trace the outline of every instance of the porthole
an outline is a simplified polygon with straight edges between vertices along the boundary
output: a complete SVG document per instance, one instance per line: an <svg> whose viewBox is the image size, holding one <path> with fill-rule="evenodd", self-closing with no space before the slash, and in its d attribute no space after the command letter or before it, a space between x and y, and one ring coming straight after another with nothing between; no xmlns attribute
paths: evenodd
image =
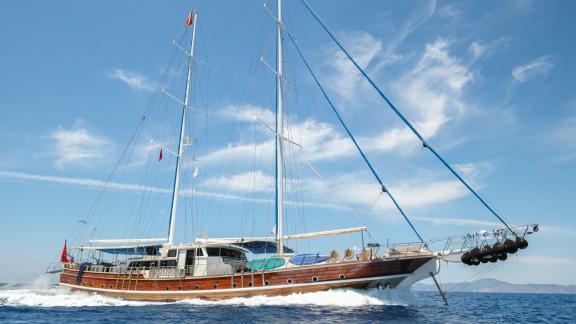
<svg viewBox="0 0 576 324"><path fill-rule="evenodd" d="M196 284L194 287L195 290L199 290L200 289L200 285Z"/></svg>
<svg viewBox="0 0 576 324"><path fill-rule="evenodd" d="M237 284L235 283L233 283L232 287L235 288L237 288Z"/></svg>
<svg viewBox="0 0 576 324"><path fill-rule="evenodd" d="M312 279L313 282L317 282L318 281L318 277L317 276L313 276Z"/></svg>
<svg viewBox="0 0 576 324"><path fill-rule="evenodd" d="M165 286L167 287L165 288L167 291L171 289L170 288L169 286Z"/></svg>
<svg viewBox="0 0 576 324"><path fill-rule="evenodd" d="M113 289L114 288L113 285L110 285L110 289Z"/></svg>
<svg viewBox="0 0 576 324"><path fill-rule="evenodd" d="M253 285L252 281L251 283L250 281L248 284L249 287L252 287Z"/></svg>
<svg viewBox="0 0 576 324"><path fill-rule="evenodd" d="M180 292L182 290L182 286L179 286L178 289Z"/></svg>
<svg viewBox="0 0 576 324"><path fill-rule="evenodd" d="M345 275L344 274L340 274L339 277L340 280L344 280L345 279Z"/></svg>
<svg viewBox="0 0 576 324"><path fill-rule="evenodd" d="M291 278L287 279L287 283L290 284L294 283L293 282L293 280L294 279Z"/></svg>
<svg viewBox="0 0 576 324"><path fill-rule="evenodd" d="M90 287L94 287L94 284L92 283L90 283Z"/></svg>
<svg viewBox="0 0 576 324"><path fill-rule="evenodd" d="M268 280L267 279L264 283L265 286L269 286L270 284Z"/></svg>
<svg viewBox="0 0 576 324"><path fill-rule="evenodd" d="M103 284L102 283L101 288L105 288L105 285Z"/></svg>
<svg viewBox="0 0 576 324"><path fill-rule="evenodd" d="M213 287L214 289L218 289L218 284L214 284Z"/></svg>

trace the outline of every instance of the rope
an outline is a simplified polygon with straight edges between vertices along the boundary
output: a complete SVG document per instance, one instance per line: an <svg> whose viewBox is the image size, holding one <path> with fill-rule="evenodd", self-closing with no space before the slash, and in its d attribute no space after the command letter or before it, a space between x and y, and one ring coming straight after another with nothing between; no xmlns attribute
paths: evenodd
<svg viewBox="0 0 576 324"><path fill-rule="evenodd" d="M434 148L429 145L421 135L414 127L394 105L375 83L351 56L347 50L343 46L336 38L326 25L305 0L300 0L315 19L322 27L358 70L371 85L386 102L394 112L410 129L418 138L422 143L423 147L428 148L440 161L486 208L515 235L516 234L510 227L486 202L448 163L440 156Z"/></svg>
<svg viewBox="0 0 576 324"><path fill-rule="evenodd" d="M315 82L321 91L324 97L336 115L339 121L352 141L365 162L380 185L382 189L382 192L386 193L395 206L412 229L421 242L424 243L424 241L416 229L403 210L399 205L394 197L386 187L381 179L369 161L357 142L355 138L350 131L343 120L314 73L290 33L286 33L296 49L300 57L303 61L308 71L309 71Z"/></svg>

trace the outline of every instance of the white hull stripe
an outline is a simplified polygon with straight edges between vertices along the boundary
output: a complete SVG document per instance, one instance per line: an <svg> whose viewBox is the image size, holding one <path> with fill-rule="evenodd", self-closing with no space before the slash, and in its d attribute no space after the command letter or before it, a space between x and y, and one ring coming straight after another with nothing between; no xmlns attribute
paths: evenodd
<svg viewBox="0 0 576 324"><path fill-rule="evenodd" d="M71 288L98 292L102 292L139 295L143 294L150 295L158 294L165 295L187 295L194 294L203 295L209 293L227 293L232 292L255 291L277 290L287 288L302 287L341 283L349 283L386 280L410 276L413 274L402 274L400 275L395 275L374 277L351 279L335 280L318 282L270 286L258 287L236 288L222 289L200 290L192 290L170 291L159 290L151 291L125 290L98 288L73 285L73 284L60 283L61 286L69 287Z"/></svg>

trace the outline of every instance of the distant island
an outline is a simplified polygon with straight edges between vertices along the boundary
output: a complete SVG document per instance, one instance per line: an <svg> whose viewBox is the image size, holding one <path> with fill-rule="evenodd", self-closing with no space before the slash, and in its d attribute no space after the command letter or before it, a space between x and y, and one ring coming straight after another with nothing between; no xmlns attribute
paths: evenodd
<svg viewBox="0 0 576 324"><path fill-rule="evenodd" d="M539 284L514 284L490 278L486 278L466 283L449 283L443 284L443 288L448 292L468 292L491 293L526 293L559 294L576 294L576 285ZM413 291L436 291L434 284L428 284L418 283L413 286Z"/></svg>

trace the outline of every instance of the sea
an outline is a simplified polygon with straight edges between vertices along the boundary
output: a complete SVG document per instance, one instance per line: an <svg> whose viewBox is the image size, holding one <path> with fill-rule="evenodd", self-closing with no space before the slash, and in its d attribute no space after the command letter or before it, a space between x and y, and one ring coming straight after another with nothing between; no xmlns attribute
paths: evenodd
<svg viewBox="0 0 576 324"><path fill-rule="evenodd" d="M408 290L396 291L371 289L367 290L348 289L274 297L262 297L239 298L215 302L193 299L174 302L153 302L131 301L84 293L71 292L55 285L40 281L24 285L5 285L0 288L0 323L141 323L234 322L274 323L279 322L360 323L382 322L391 323L576 323L576 295L548 294L461 293L448 293L448 305L443 304L437 292L421 292Z"/></svg>

